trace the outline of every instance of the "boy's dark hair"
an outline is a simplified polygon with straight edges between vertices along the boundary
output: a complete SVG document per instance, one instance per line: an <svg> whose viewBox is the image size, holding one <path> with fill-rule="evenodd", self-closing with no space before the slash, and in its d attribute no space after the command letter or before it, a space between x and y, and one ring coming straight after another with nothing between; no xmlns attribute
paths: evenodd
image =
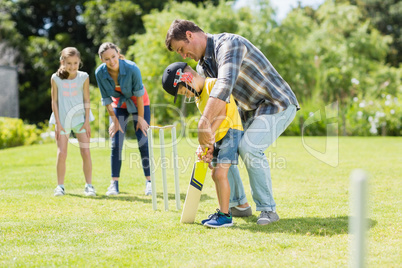
<svg viewBox="0 0 402 268"><path fill-rule="evenodd" d="M171 47L171 44L172 40L180 41L183 40L187 41L186 31L197 32L205 32L193 22L192 21L176 19L172 23L168 31L166 36L165 43L166 46L169 51L173 51Z"/></svg>

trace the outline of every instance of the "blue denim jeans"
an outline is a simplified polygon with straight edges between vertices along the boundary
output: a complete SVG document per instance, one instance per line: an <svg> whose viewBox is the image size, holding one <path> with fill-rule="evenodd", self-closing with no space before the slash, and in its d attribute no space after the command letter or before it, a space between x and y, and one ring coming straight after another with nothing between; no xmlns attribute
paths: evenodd
<svg viewBox="0 0 402 268"><path fill-rule="evenodd" d="M124 139L125 134L118 131L112 139L111 160L111 177L120 177L121 163L121 157ZM143 170L145 176L150 176L149 155L148 142L148 138L144 135L140 129L135 132L137 138L139 149L141 156ZM114 108L114 112L117 117L122 128L125 133L126 131L130 113L128 113L127 109L121 108ZM144 106L144 118L149 125L150 123L150 106ZM134 125L134 131L136 128L138 120L137 117L138 115L135 113L136 114L132 114Z"/></svg>
<svg viewBox="0 0 402 268"><path fill-rule="evenodd" d="M255 203L257 211L275 211L276 205L273 196L271 177L269 164L264 153L265 150L278 138L294 119L296 114L296 106L290 105L287 109L279 113L270 115L261 115L254 118L250 122L246 122L244 134L239 146L239 152L248 172L252 196ZM229 171L228 177L231 188L230 207L236 206L247 202L245 195L244 190L238 170L236 171L232 166Z"/></svg>

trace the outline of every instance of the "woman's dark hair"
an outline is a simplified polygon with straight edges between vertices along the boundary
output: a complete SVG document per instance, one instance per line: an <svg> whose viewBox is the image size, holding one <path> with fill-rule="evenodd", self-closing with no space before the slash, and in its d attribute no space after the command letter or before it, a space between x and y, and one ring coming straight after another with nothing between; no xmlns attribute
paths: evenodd
<svg viewBox="0 0 402 268"><path fill-rule="evenodd" d="M102 59L102 54L106 51L110 49L112 49L116 50L116 52L120 54L120 59L124 59L125 58L124 55L121 54L121 52L120 48L116 45L110 42L106 42L102 44L101 44L100 48L99 46L98 54L101 59Z"/></svg>

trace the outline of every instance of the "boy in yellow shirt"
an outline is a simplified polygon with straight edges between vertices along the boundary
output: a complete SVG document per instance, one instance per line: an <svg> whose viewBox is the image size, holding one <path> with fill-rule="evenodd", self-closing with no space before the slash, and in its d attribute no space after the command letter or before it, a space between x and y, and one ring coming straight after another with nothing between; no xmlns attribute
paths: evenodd
<svg viewBox="0 0 402 268"><path fill-rule="evenodd" d="M233 97L231 95L230 101L222 112L212 123L212 130L215 134L215 140L212 164L213 164L212 177L215 184L219 206L216 213L209 216L208 219L202 221L203 225L214 228L223 227L229 227L233 225L232 216L229 210L230 191L230 187L228 179L228 173L230 166L238 164L238 146L243 134L243 129L240 117ZM165 91L174 96L176 101L178 94L185 95L188 100L194 97L197 106L201 113L203 112L211 91L216 82L216 78L206 78L202 77L184 62L177 62L170 65L165 69L162 80L162 84Z"/></svg>

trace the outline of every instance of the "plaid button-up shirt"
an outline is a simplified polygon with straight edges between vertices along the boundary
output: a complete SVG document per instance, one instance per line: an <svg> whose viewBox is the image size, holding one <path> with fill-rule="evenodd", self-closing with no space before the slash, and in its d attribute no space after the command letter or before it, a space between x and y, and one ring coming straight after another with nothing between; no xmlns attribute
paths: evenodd
<svg viewBox="0 0 402 268"><path fill-rule="evenodd" d="M246 121L255 116L266 114L274 114L282 111L292 104L299 108L299 105L295 95L288 84L279 74L259 49L246 39L238 35L226 33L213 35L208 34L207 44L204 57L200 60L197 66L197 72L206 77L217 78L217 81L211 92L210 96L229 102L230 96L232 94L237 103L242 120Z"/></svg>

